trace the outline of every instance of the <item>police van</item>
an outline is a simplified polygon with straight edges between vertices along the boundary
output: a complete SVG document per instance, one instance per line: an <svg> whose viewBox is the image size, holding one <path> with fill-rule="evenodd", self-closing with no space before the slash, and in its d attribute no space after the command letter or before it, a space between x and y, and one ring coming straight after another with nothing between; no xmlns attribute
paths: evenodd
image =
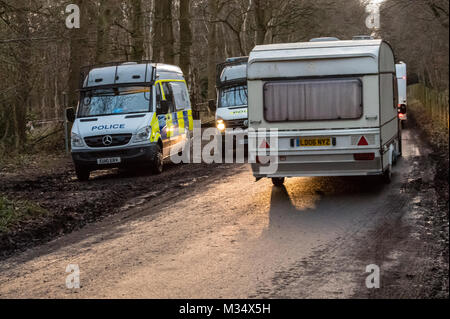
<svg viewBox="0 0 450 319"><path fill-rule="evenodd" d="M248 127L248 112L247 73L247 67L248 57L237 57L233 58L228 58L225 62L218 65L216 73L216 87L217 91L216 114L216 126L218 130L223 136L227 135L231 135L235 141L241 144L246 144L245 133ZM222 140L222 146L224 146L223 139Z"/></svg>
<svg viewBox="0 0 450 319"><path fill-rule="evenodd" d="M75 167L77 178L82 181L88 180L91 171L115 167L143 166L158 175L163 169L163 160L169 157L174 150L181 150L189 143L193 125L191 105L187 86L181 69L176 66L146 62L126 62L87 67L81 71L80 100L76 111L72 108L67 109L66 118L73 123L71 135L71 152Z"/></svg>

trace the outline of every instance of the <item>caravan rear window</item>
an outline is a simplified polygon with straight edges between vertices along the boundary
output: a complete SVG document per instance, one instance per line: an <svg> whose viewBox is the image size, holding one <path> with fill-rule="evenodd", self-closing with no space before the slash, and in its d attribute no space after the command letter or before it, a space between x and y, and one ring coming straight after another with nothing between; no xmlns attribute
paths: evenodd
<svg viewBox="0 0 450 319"><path fill-rule="evenodd" d="M362 117L362 82L357 78L328 78L324 79L308 79L267 82L264 86L264 116L266 121L270 122L293 121L328 120L351 119L356 119Z"/></svg>

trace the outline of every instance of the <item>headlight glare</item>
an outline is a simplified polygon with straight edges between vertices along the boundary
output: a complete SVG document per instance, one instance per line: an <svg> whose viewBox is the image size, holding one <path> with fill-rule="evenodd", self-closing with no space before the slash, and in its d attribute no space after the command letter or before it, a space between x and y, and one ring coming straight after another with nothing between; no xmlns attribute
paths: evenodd
<svg viewBox="0 0 450 319"><path fill-rule="evenodd" d="M134 143L147 141L148 139L149 141L150 137L152 130L151 126L147 126L138 130L134 138Z"/></svg>

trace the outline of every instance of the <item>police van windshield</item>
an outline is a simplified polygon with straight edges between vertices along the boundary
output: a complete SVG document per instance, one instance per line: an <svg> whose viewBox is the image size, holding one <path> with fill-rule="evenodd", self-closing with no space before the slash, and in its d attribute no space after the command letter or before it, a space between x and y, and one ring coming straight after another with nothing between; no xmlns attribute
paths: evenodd
<svg viewBox="0 0 450 319"><path fill-rule="evenodd" d="M114 87L116 88L96 89L82 92L78 117L103 116L108 115L125 114L145 112L149 112L151 110L150 87Z"/></svg>
<svg viewBox="0 0 450 319"><path fill-rule="evenodd" d="M219 106L220 108L224 107L245 106L247 105L248 96L247 85L242 85L226 88L220 90Z"/></svg>

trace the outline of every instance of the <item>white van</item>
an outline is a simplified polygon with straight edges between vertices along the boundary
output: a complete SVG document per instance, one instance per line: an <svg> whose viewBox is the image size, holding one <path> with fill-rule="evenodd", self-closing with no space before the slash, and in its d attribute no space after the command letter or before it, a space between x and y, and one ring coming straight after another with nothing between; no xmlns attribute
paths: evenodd
<svg viewBox="0 0 450 319"><path fill-rule="evenodd" d="M403 62L399 62L396 66L396 73L398 88L398 114L400 121L401 119L402 126L407 119L407 73L406 64Z"/></svg>
<svg viewBox="0 0 450 319"><path fill-rule="evenodd" d="M71 151L78 180L88 180L91 171L105 168L139 166L146 167L155 173L161 173L163 169L163 160L170 156L172 149L182 149L188 141L193 129L193 120L188 90L181 69L175 66L162 64L128 62L89 67L82 71L80 94L80 101L76 112L71 108L67 110L67 119L73 122L71 137Z"/></svg>
<svg viewBox="0 0 450 319"><path fill-rule="evenodd" d="M247 65L248 57L238 57L236 58L228 58L225 62L218 65L217 70L216 87L217 91L216 114L216 126L221 135L232 134L235 140L238 134L243 135L237 141L244 145L247 141L245 133L248 127L248 112L247 73ZM240 131L235 129L241 129Z"/></svg>
<svg viewBox="0 0 450 319"><path fill-rule="evenodd" d="M248 65L249 120L249 139L264 142L250 143L249 152L257 157L252 166L253 173L257 180L264 177L270 177L275 185L283 185L285 177L306 176L384 175L386 182L391 180L391 167L401 153L401 140L397 110L397 99L394 55L391 46L382 40L359 40L341 41L337 40L301 43L262 45L254 48L250 55ZM276 172L263 173L262 165L269 159L277 164ZM274 135L278 137L276 150L267 142ZM269 150L269 155L259 156Z"/></svg>

